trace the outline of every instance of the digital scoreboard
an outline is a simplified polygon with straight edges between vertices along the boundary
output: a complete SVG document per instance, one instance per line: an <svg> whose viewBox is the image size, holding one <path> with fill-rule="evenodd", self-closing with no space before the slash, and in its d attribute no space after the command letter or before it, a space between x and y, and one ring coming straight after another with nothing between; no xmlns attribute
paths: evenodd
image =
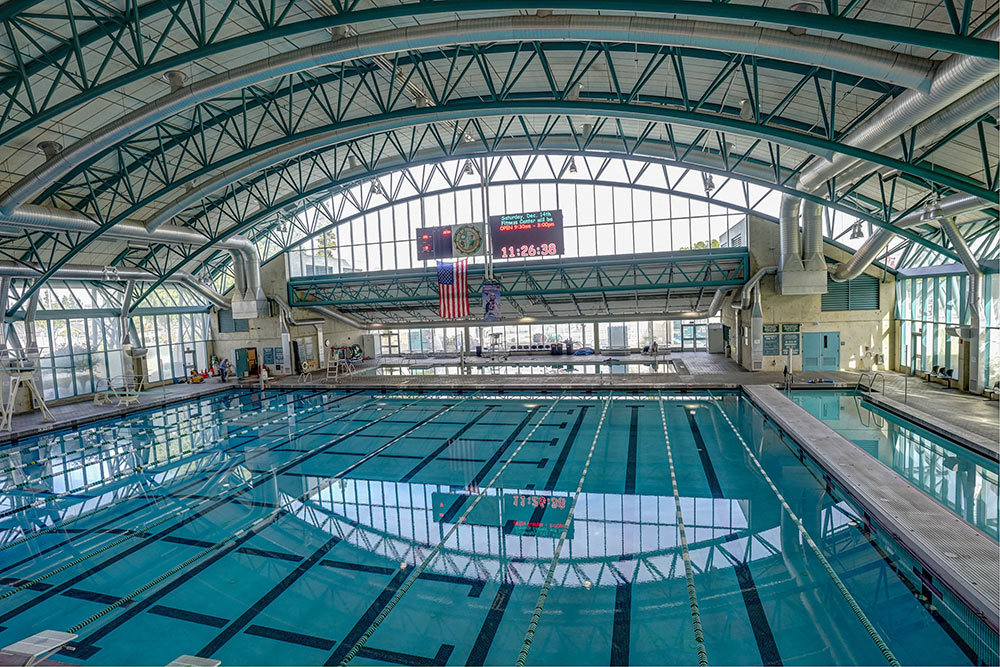
<svg viewBox="0 0 1000 667"><path fill-rule="evenodd" d="M561 255L564 251L562 210L549 210L547 211L490 216L489 220L492 251L494 259L504 259L530 257L547 257Z"/></svg>

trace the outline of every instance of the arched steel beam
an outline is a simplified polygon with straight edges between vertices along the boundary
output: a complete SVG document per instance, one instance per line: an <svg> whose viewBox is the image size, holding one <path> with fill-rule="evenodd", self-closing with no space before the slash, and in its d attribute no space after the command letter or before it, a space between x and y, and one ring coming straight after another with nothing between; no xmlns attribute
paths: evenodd
<svg viewBox="0 0 1000 667"><path fill-rule="evenodd" d="M659 108L638 104L614 104L564 100L493 103L476 100L471 102L457 102L439 107L406 109L371 118L364 118L338 124L336 129L317 127L297 135L282 138L274 147L264 144L253 149L254 157L191 192L199 195L194 200L231 182L289 157L330 145L401 127L487 116L552 114L632 119L656 123L674 123L713 130L733 132L798 147L807 152L821 154L844 152L854 157L899 170L912 176L995 201L997 195L981 186L894 159L887 158L855 147L845 146L823 139L735 119L676 109ZM127 211L96 230L58 260L39 278L39 285L101 235L112 225L125 219ZM189 203L190 196L182 196L164 211L176 209L170 216L174 215ZM214 164L211 171L220 166L227 166L245 155L235 154L224 158L224 165ZM20 299L25 301L33 289Z"/></svg>
<svg viewBox="0 0 1000 667"><path fill-rule="evenodd" d="M847 71L878 80L888 77L909 81L909 87L917 87L929 80L934 70L927 61L827 38L806 35L795 36L783 31L740 25L628 17L576 15L545 18L517 16L463 20L371 33L319 44L258 61L207 78L169 94L110 123L63 150L9 188L0 199L0 212L9 213L17 206L28 202L52 181L147 126L214 97L283 75L360 58L407 50L429 49L461 44L503 41L579 41L583 38L600 41L653 44L663 46L692 46L801 62Z"/></svg>
<svg viewBox="0 0 1000 667"><path fill-rule="evenodd" d="M821 138L735 119L677 109L651 108L644 105L599 103L580 101L555 100L551 101L495 102L466 101L429 108L409 108L386 114L342 122L332 129L317 127L272 143L254 148L248 159L189 190L147 218L147 227L154 229L180 213L206 195L264 168L296 156L336 144L402 127L486 117L546 115L591 116L678 124L759 138L829 158L839 153L894 169L931 183L939 183L953 189L986 198L996 198L997 194L978 184L851 146L847 146ZM229 166L249 152L228 156L214 166L187 175L188 180L200 179L222 166ZM165 194L161 189L155 198Z"/></svg>
<svg viewBox="0 0 1000 667"><path fill-rule="evenodd" d="M142 53L133 54L131 60L141 64L129 72L90 86L77 95L35 112L31 121L31 127L50 120L86 102L129 84L174 69L182 69L191 62L270 41L328 29L398 18L425 17L484 10L480 2L441 0L433 3L405 3L394 6L354 11L291 23L282 23L284 12L267 22L264 29L217 41L213 30L197 48L150 63ZM615 5L615 10L652 15L702 17L714 19L759 22L785 27L792 26L863 39L905 44L978 57L995 57L995 50L987 41L970 37L833 16L754 6L674 0L658 2L638 2L626 0ZM69 37L58 46L20 65L19 71L0 79L0 90L10 92L22 87L29 88L31 77L71 58L76 50L98 47L103 39L114 40L108 26L103 24ZM157 1L135 6L128 16L129 23L158 18L160 13L170 11L175 2ZM607 11L607 3L578 0L560 0L558 10ZM533 10L546 7L535 3L493 0L489 9L497 11ZM0 20L11 20L32 6L34 2L9 2L0 6ZM104 22L114 24L113 17Z"/></svg>
<svg viewBox="0 0 1000 667"><path fill-rule="evenodd" d="M822 199L813 194L798 192L787 186L741 174L737 174L693 160L677 160L661 155L648 155L622 152L620 145L617 150L602 151L591 149L568 151L561 151L563 155L606 157L616 157L633 160L643 160L662 165L694 169L725 177L730 177L784 193L791 193L859 218L879 227L890 226L882 220L871 215L866 215L841 204ZM256 212L243 221L219 234L217 238L190 253L193 257L211 249L215 242L251 229L290 204L325 193L335 188L348 187L359 180L359 176L351 175L339 182L329 182L319 183L302 192L275 202L269 207ZM367 173L367 177L397 171L402 167L429 164L444 159L536 153L533 149L509 152L499 151L479 151L471 149L454 155L426 155L417 160L382 166ZM950 257L955 257L951 250L931 242L908 230L900 230L900 234L913 241ZM149 292L185 264L181 263L164 273L161 279L150 287ZM731 204L715 200L715 204L732 208ZM318 232L327 231L340 222L326 226ZM612 183L621 187L630 187L624 183ZM135 302L140 303L146 293ZM676 193L685 196L690 193Z"/></svg>
<svg viewBox="0 0 1000 667"><path fill-rule="evenodd" d="M109 191L125 191L132 192L136 189L131 184L123 188L122 181L127 182L134 173L152 169L160 156L175 149L190 151L188 143L208 130L233 132L226 124L232 125L236 117L245 117L276 99L290 98L294 95L308 95L313 98L314 89L304 83L293 83L268 95L259 95L239 100L235 106L198 120L197 124L189 130L165 137L159 130L165 123L158 123L154 150L140 148L145 139L135 140L140 150L127 152L133 161L119 166L106 180L98 181L86 172L92 168L99 173L105 170L95 167L98 158L92 159L66 176L66 181L85 181L87 197L72 207L80 211L89 202L94 204ZM670 97L645 94L640 99L646 106L692 107L705 113L739 115L741 107L714 102L686 100L682 97ZM777 115L777 108L765 119L767 125L807 134L815 129L815 125ZM623 98L616 93L589 90L580 92L579 98L587 101L621 103ZM554 96L552 90L537 92L521 92L502 95L504 101L535 100ZM57 200L62 192L74 186L61 183L51 183L35 201L41 203L49 199ZM141 207L162 196L162 190L149 194L144 194L134 201L133 208ZM349 80L345 73L316 79L323 85L336 85ZM194 178L190 173L172 179L168 186L192 183ZM876 108L882 100L889 99L890 93L885 93L871 108ZM331 125L343 123L342 117L331 118ZM235 123L239 127L246 127L249 123ZM360 75L363 70L353 70Z"/></svg>

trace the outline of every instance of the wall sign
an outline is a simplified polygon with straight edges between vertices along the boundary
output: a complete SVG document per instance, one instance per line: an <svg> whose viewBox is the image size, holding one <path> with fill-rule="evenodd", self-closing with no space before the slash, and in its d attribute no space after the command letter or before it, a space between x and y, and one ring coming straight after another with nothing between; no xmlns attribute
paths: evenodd
<svg viewBox="0 0 1000 667"><path fill-rule="evenodd" d="M800 355L800 334L796 333L781 333L781 352L783 355L788 354L789 350L794 355Z"/></svg>
<svg viewBox="0 0 1000 667"><path fill-rule="evenodd" d="M779 324L764 324L763 327L763 333L779 333Z"/></svg>
<svg viewBox="0 0 1000 667"><path fill-rule="evenodd" d="M763 356L778 356L780 353L779 333L765 333L763 336Z"/></svg>
<svg viewBox="0 0 1000 667"><path fill-rule="evenodd" d="M781 325L781 333L798 333L801 329L801 325L797 323L785 323Z"/></svg>

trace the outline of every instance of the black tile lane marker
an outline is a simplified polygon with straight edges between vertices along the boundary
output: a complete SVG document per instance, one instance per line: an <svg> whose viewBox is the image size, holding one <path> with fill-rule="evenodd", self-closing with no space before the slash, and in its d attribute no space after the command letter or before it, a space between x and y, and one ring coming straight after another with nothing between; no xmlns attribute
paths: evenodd
<svg viewBox="0 0 1000 667"><path fill-rule="evenodd" d="M463 434L475 426L476 423L488 415L498 405L488 405L466 423L451 437L425 457L400 479L400 482L407 483L437 457L458 440L460 439Z"/></svg>
<svg viewBox="0 0 1000 667"><path fill-rule="evenodd" d="M489 651L494 640L515 586L513 582L505 581L500 586L489 609L485 620L478 634L471 651L465 663L467 667L483 667Z"/></svg>
<svg viewBox="0 0 1000 667"><path fill-rule="evenodd" d="M390 600L397 592L407 578L408 571L404 569L398 569L390 581L361 616L329 658L325 661L324 665L335 665L341 662L348 651L362 636Z"/></svg>
<svg viewBox="0 0 1000 667"><path fill-rule="evenodd" d="M0 551L4 551L39 536L85 518L88 518L127 501L136 499L141 496L128 496L88 512L76 516L71 519L38 531L14 541L0 547ZM240 427L228 435L228 439L247 437L242 432L252 429L258 424L270 419L280 421L290 418L287 416L277 417L271 416L266 416L257 420L239 425ZM345 399L354 397L364 392L357 391L339 397L334 400L308 409L312 410L329 407ZM236 443L215 451L208 448L205 453L224 453L236 448L243 446L243 443ZM168 455L163 461L158 461L155 465L161 465L169 463L173 458L181 458L181 453ZM286 407L295 401L282 403L279 407ZM321 395L324 391L317 394L312 394L305 398L310 398ZM213 471L203 471L196 474L207 474ZM229 421L241 420L240 416ZM253 413L244 413L244 417ZM47 503L53 499L46 499ZM32 506L25 506L25 510ZM225 425L225 421L220 425ZM1 572L9 568L4 568Z"/></svg>
<svg viewBox="0 0 1000 667"><path fill-rule="evenodd" d="M631 406L631 414L629 430L629 436L624 493L627 495L634 495L636 490L637 446L638 448L638 418L639 406Z"/></svg>
<svg viewBox="0 0 1000 667"><path fill-rule="evenodd" d="M102 531L106 526L119 523L124 519L129 516L156 504L157 498L155 497L146 502L96 527L82 532L68 539L44 549L5 567L0 569L0 573L7 571L64 546L66 544L89 535L95 534L95 531ZM41 531L37 531L31 535L16 541L0 547L0 551L4 550L22 543L46 533L60 530L64 530L64 526L85 517L90 517L102 509L117 505L127 499L122 499L97 510L91 512L84 515L80 515L70 520ZM242 463L269 452L275 446L271 446L262 451L248 455L243 453ZM348 415L364 408L366 403L351 408L339 414L342 416ZM180 487L175 491L182 491L203 483L195 480ZM316 429L312 429L293 435L288 440L293 440L301 435L305 435ZM330 423L338 421L340 417L332 417L321 425L324 427ZM331 405L356 394L351 394L337 399L326 405ZM146 536L144 531L133 531L130 536ZM367 404L373 403L382 397L376 396L369 400ZM224 452L239 446L240 445L233 445L222 450ZM0 600L10 595L10 591L0 596ZM239 494L236 493L229 496L229 502ZM205 499L215 500L219 496L210 496ZM222 468L213 473L213 475L224 471ZM120 539L118 543L123 542ZM100 550L106 550L106 547ZM275 443L279 445L283 443Z"/></svg>
<svg viewBox="0 0 1000 667"><path fill-rule="evenodd" d="M622 578L617 584L613 620L610 665L615 666L626 666L630 664L629 660L631 624L632 585L630 580ZM638 409L633 406L633 420ZM624 556L618 560L630 560ZM615 575L620 575L616 570Z"/></svg>
<svg viewBox="0 0 1000 667"><path fill-rule="evenodd" d="M746 563L735 558L724 549L720 549L721 553L731 561L737 578L744 603L751 625L760 656L763 665L774 665L779 666L783 664L769 623L750 569Z"/></svg>
<svg viewBox="0 0 1000 667"><path fill-rule="evenodd" d="M573 446L579 433L587 411L594 406L590 405L584 405L579 407L579 412L563 446L559 453L544 489L549 491L554 490L563 469L568 458L569 453Z"/></svg>
<svg viewBox="0 0 1000 667"><path fill-rule="evenodd" d="M722 491L715 471L707 450L703 437L695 419L695 416L691 410L682 407L695 440L695 445L701 461L712 497L715 498L723 498Z"/></svg>
<svg viewBox="0 0 1000 667"><path fill-rule="evenodd" d="M604 402L592 442L581 475L574 493L565 525L554 550L554 554L538 597L533 614L527 628L517 660L515 664L519 667L524 667L540 620L549 591L553 582L554 574L559 561L561 551L566 541L573 520L580 495L592 461L594 452L606 418L608 409L612 400L610 392Z"/></svg>
<svg viewBox="0 0 1000 667"><path fill-rule="evenodd" d="M252 605L248 610L235 620L231 622L214 638L199 651L197 655L206 658L211 656L234 636L241 631L262 611L299 579L320 560L342 539L335 536L328 540Z"/></svg>
<svg viewBox="0 0 1000 667"><path fill-rule="evenodd" d="M342 651L347 641L340 646L335 654L328 659L325 664L337 664L338 660L334 659L339 655L343 657L338 662L344 666L358 655L364 655L366 642L392 610L401 598L442 550L447 542L456 532L487 492L498 480L511 462L562 399L561 394L549 407L540 419L515 449L485 487L480 488L469 505L436 546L415 569L386 603L367 628L357 639L346 653Z"/></svg>
<svg viewBox="0 0 1000 667"><path fill-rule="evenodd" d="M84 641L91 645L98 637L103 636L129 619L166 594L187 581L211 564L287 513L284 508L279 508L241 529L229 537L202 551L143 586L69 629L70 633L75 633L111 611L183 570L214 551L212 556L203 561L192 570L185 572L118 616L88 635ZM432 421L472 396L436 410L431 416L418 422L361 459L335 475L326 479L297 497L289 499L285 504L289 505L307 500L311 496L335 484L351 471L401 440L411 432ZM377 419L355 429L323 447L328 448L348 439L358 432L381 422L427 398L434 398L433 394L407 404ZM273 476L277 476L311 456L307 455L291 462L274 471Z"/></svg>
<svg viewBox="0 0 1000 667"><path fill-rule="evenodd" d="M142 496L126 496L88 512L77 515L70 519L37 531L1 546L0 551L6 550L50 532L58 530L77 521L91 517L110 508L118 506L126 502L142 498ZM101 527L117 522L130 515L155 504L157 498L153 499L114 519L101 525ZM263 419L244 424L227 438L237 438L241 432L252 428L256 424L273 417L264 417ZM355 396L364 392L358 391L343 396L317 407L326 407ZM62 546L72 540L68 540L32 555L36 557ZM46 503L51 502L55 497L45 499L44 503L23 506L16 511L42 506ZM154 465L168 464L173 458L179 458L179 454L169 456L163 461L158 462ZM223 453L240 446L239 442L217 451ZM13 565L2 568L0 572L6 571L27 561L23 560ZM305 397L311 398L327 392L321 392ZM214 453L209 446L204 453ZM71 539L75 540L87 534L87 532ZM292 401L281 404L287 407ZM97 483L104 484L105 479ZM189 488L190 484L180 488Z"/></svg>
<svg viewBox="0 0 1000 667"><path fill-rule="evenodd" d="M724 408L713 396L713 405L719 412L743 447L747 455L778 500L799 531L804 541L811 549L855 615L890 666L899 667L900 663L834 569L803 525L801 520L787 502L739 431L729 417Z"/></svg>
<svg viewBox="0 0 1000 667"><path fill-rule="evenodd" d="M58 436L64 444L66 436L71 436L73 441L82 440L81 428L94 432L95 438L98 433L102 434L109 428L133 430L129 435L134 438L152 433L159 433L170 439L172 430L180 428L181 421L142 427L134 420L156 410L163 411L167 408L149 408L129 415L125 422L104 419L74 427L65 427L53 432L32 436L27 439L33 443L16 450L11 449L0 454L0 460L5 459L14 454L23 454L47 445L42 445L38 440ZM202 409L216 407L220 404L231 402L235 397L227 397L223 394L201 400L188 405ZM331 389L312 393L306 396L292 396L292 400L276 405L274 410L301 400L307 400L335 390ZM238 398L241 407L247 407L252 404L263 405L264 400L270 401L283 396L281 393L271 397L243 400L243 395ZM63 456L68 456L107 444L102 442L70 451L61 451L53 454L49 459ZM251 412L242 412L240 416L206 427L215 428L251 415ZM213 413L197 415L195 423L203 423L210 419ZM177 409L164 415L177 418L182 416ZM178 434L178 438L189 434ZM361 393L361 389L354 394Z"/></svg>
<svg viewBox="0 0 1000 667"><path fill-rule="evenodd" d="M520 432L524 429L540 408L536 407L530 409L528 413L516 427L513 431L496 450L484 464L466 487L472 489L477 489L490 470L500 459L506 451L516 440ZM457 498L438 521L442 523L451 523L465 502L467 498Z"/></svg>
<svg viewBox="0 0 1000 667"><path fill-rule="evenodd" d="M0 624L10 619L57 593L119 561L146 546L161 539L181 527L227 503L234 497L247 491L256 479L253 478L244 482L204 509L180 520L176 524L157 533L119 554L48 590L31 600L0 616ZM410 403L389 413L381 418L370 422L308 454L299 457L267 473L277 475L296 466L322 451L336 445L350 437L354 432L370 427L405 409ZM103 546L92 552L43 575L34 578L32 582L39 581L70 568L86 559L103 552L129 539L132 535L127 536ZM178 517L170 514L144 527L146 530ZM0 594L1 600L33 585L31 583ZM345 416L371 406L368 402L344 412L339 416ZM326 425L325 421L314 428L295 435L292 439L306 435L311 431ZM183 511L187 512L198 507L198 504ZM267 449L254 455L263 455ZM331 418L331 422L340 418ZM374 401L381 397L374 397Z"/></svg>

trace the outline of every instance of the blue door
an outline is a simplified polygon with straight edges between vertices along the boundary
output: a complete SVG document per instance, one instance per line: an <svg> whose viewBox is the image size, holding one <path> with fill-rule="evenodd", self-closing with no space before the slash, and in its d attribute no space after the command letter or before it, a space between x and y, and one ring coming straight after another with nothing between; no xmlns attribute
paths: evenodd
<svg viewBox="0 0 1000 667"><path fill-rule="evenodd" d="M807 371L834 371L839 370L839 332L821 332L817 333L802 333L802 370Z"/></svg>
<svg viewBox="0 0 1000 667"><path fill-rule="evenodd" d="M831 332L829 333L822 333L821 362L821 370L828 371L837 371L840 369L839 356L840 343L839 338L839 332Z"/></svg>

